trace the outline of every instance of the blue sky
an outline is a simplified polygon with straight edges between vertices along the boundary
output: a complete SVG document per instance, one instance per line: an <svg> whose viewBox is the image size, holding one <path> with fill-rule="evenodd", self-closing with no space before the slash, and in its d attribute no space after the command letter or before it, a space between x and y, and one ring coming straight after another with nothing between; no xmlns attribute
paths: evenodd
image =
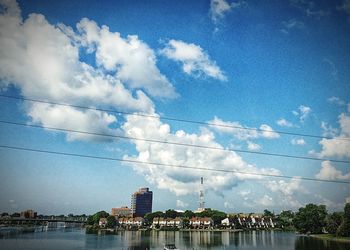
<svg viewBox="0 0 350 250"><path fill-rule="evenodd" d="M233 152L237 149L350 161L350 71L350 4L349 0L312 2L305 0L274 1L267 3L259 1L106 1L102 2L64 1L55 2L35 1L2 1L0 21L0 84L1 94L97 108L149 114L159 118L152 118L29 102L1 97L0 120L77 130L223 148L234 151L212 150L101 137L4 124L0 124L0 144L48 150L187 166L295 176L292 180L151 166L0 149L0 211L17 211L32 208L43 214L78 213L90 213L130 204L131 193L143 186L149 186L154 193L154 210L198 208L199 177L205 178L206 206L230 212L260 212L265 208L279 212L283 209L296 209L308 203L326 204L329 210L341 210L346 200L350 201L349 184L302 181L298 177L345 181L350 181L349 164L275 157ZM165 120L158 117L171 117L227 125L323 136L328 138L315 138L201 125Z"/></svg>

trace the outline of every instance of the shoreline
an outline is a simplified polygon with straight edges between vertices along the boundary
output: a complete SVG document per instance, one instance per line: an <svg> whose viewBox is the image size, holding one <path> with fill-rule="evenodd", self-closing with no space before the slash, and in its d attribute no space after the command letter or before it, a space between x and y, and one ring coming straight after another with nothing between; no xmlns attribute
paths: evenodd
<svg viewBox="0 0 350 250"><path fill-rule="evenodd" d="M329 240L339 242L346 243L350 244L350 237L339 237L329 234L311 234L313 235L308 235L311 237L324 240Z"/></svg>

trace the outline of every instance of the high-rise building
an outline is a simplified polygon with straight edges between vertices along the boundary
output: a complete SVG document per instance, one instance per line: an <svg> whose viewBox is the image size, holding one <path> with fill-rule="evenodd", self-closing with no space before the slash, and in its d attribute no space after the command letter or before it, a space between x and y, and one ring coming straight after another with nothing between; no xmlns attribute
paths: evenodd
<svg viewBox="0 0 350 250"><path fill-rule="evenodd" d="M138 191L133 194L132 193L131 202L131 208L133 216L139 216L143 217L146 213L151 213L152 211L152 201L153 195L152 191L149 191L149 188L140 188L139 191Z"/></svg>

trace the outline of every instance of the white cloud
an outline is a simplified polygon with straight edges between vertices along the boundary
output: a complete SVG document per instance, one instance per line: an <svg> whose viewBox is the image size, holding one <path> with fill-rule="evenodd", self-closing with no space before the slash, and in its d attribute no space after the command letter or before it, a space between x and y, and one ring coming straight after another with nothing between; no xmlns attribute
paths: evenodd
<svg viewBox="0 0 350 250"><path fill-rule="evenodd" d="M300 122L303 123L312 111L312 109L310 107L302 105L301 104L298 108L298 111L293 110L292 112L295 116L299 117Z"/></svg>
<svg viewBox="0 0 350 250"><path fill-rule="evenodd" d="M249 195L250 193L251 195L251 190L241 190L239 193L240 196L244 197Z"/></svg>
<svg viewBox="0 0 350 250"><path fill-rule="evenodd" d="M300 105L298 109L299 109L300 121L303 122L304 122L307 117L308 117L311 112L312 111L310 107L302 105Z"/></svg>
<svg viewBox="0 0 350 250"><path fill-rule="evenodd" d="M299 193L308 193L306 189L301 185L301 181L299 177L294 177L288 182L284 180L278 180L280 181L273 180L265 182L264 183L267 188L271 191L275 193L275 199L278 199L280 205L286 206L289 208L297 208L303 205L296 199L295 200L295 195Z"/></svg>
<svg viewBox="0 0 350 250"><path fill-rule="evenodd" d="M268 196L269 195L264 195L264 196L259 199L258 199L257 203L263 206L268 207L275 205L273 201L272 197Z"/></svg>
<svg viewBox="0 0 350 250"><path fill-rule="evenodd" d="M188 203L185 202L178 199L176 201L176 206L181 208L185 208L188 207Z"/></svg>
<svg viewBox="0 0 350 250"><path fill-rule="evenodd" d="M333 156L343 158L350 157L350 139L349 141L350 133L350 116L344 113L338 116L339 120L338 121L340 125L340 134L330 139L323 138L319 143L321 145L322 149L320 153L318 154L322 157L331 157Z"/></svg>
<svg viewBox="0 0 350 250"><path fill-rule="evenodd" d="M297 177L293 177L290 182L283 180L276 181L276 180L267 181L265 185L266 185L267 188L273 192L279 192L286 196L290 196L294 194L296 191L300 191L304 189L303 188L300 184L301 184L301 180Z"/></svg>
<svg viewBox="0 0 350 250"><path fill-rule="evenodd" d="M282 24L283 28L280 30L284 33L288 35L291 30L301 30L305 29L305 24L301 21L298 20L294 18L291 19L287 21L283 21Z"/></svg>
<svg viewBox="0 0 350 250"><path fill-rule="evenodd" d="M143 42L135 35L129 35L125 40L121 36L119 32L110 32L107 26L98 27L96 23L84 17L77 25L78 30L82 34L80 42L85 46L89 48L89 52L96 50L96 63L109 71L116 71L116 76L122 81L126 82L132 89L142 88L146 90L148 94L158 97L177 97L174 88L165 76L161 74L156 65L156 58L154 52L147 44Z"/></svg>
<svg viewBox="0 0 350 250"><path fill-rule="evenodd" d="M323 132L322 133L323 136L328 137L334 137L339 133L338 129L334 128L326 122L322 121L321 123L321 127Z"/></svg>
<svg viewBox="0 0 350 250"><path fill-rule="evenodd" d="M269 125L263 124L258 128L260 129L254 128L249 128L240 124L241 123L237 122L224 121L217 117L213 117L215 118L207 123L218 125L221 125L219 126L213 126L215 125L210 126L212 130L220 132L220 133L229 134L240 140L256 139L259 138L274 139L279 138L279 134L275 132L274 131ZM264 131L258 131L260 130L258 129L262 130Z"/></svg>
<svg viewBox="0 0 350 250"><path fill-rule="evenodd" d="M303 138L297 139L293 138L291 141L291 144L294 145L305 145L306 143L304 139Z"/></svg>
<svg viewBox="0 0 350 250"><path fill-rule="evenodd" d="M339 170L338 170L328 161L323 161L321 165L321 167L320 172L316 174L316 178L320 179L331 180L350 180L350 173L344 174Z"/></svg>
<svg viewBox="0 0 350 250"><path fill-rule="evenodd" d="M169 144L153 144L142 141L132 141L136 145L137 155L125 155L124 158L132 160L154 162L164 164L181 165L199 168L223 169L236 171L260 173L280 173L275 169L270 169L258 168L245 162L239 155L232 151L212 150L200 148L188 147L181 147ZM159 166L140 164L131 164L136 171L144 176L150 183L155 184L158 188L170 190L177 195L184 195L192 193L196 193L200 190L199 183L200 177L204 177L204 183L205 189L221 192L228 190L237 185L238 183L248 179L260 179L264 177L234 173L227 174L227 173L208 171L198 171L194 169L185 169L173 167ZM169 125L162 123L159 119L155 119L143 117L127 116L127 122L122 126L127 136L146 138L190 144L194 144L212 147L223 148L223 146L217 143L213 133L208 130L203 128L198 134L190 134L180 130L172 133Z"/></svg>
<svg viewBox="0 0 350 250"><path fill-rule="evenodd" d="M247 2L239 0L241 1L232 2L231 4L225 0L211 0L210 3L210 12L211 18L214 23L216 23L221 19L225 16L224 15L230 11L235 8L239 8L247 4L245 3Z"/></svg>
<svg viewBox="0 0 350 250"><path fill-rule="evenodd" d="M261 150L261 146L258 144L254 143L250 141L247 141L247 148L252 151L259 151Z"/></svg>
<svg viewBox="0 0 350 250"><path fill-rule="evenodd" d="M84 18L77 24L78 32L74 32L72 28L63 24L51 25L42 14L31 14L23 21L16 1L1 1L2 9L0 16L0 28L1 32L0 41L0 77L2 88L12 85L18 88L24 97L54 101L93 107L97 106L132 111L153 112L154 104L144 91L152 96L167 97L176 97L175 89L156 67L156 59L153 50L136 36L129 36L124 39L117 33L110 32L107 26L100 27L94 22ZM97 133L108 131L112 133L117 133L108 127L111 123L111 115L102 112L82 111L71 107L68 112L62 112L65 108L53 106L27 105L25 109L35 122L54 125L62 123L54 117L59 113L61 119L68 122L64 125L71 125L70 129L87 128L95 128ZM82 62L79 56L96 51L96 58L97 68ZM78 114L81 123L86 122L91 124L78 124L73 116L68 118L68 114ZM80 136L69 134L69 139L83 139L82 134ZM87 135L84 139L90 138L98 139Z"/></svg>
<svg viewBox="0 0 350 250"><path fill-rule="evenodd" d="M293 127L293 124L285 119L283 118L280 119L276 121L278 122L276 122L279 126L284 127Z"/></svg>
<svg viewBox="0 0 350 250"><path fill-rule="evenodd" d="M45 104L34 103L28 109L28 114L34 123L40 123L47 127L55 127L65 129L71 129L75 130L114 135L118 134L118 130L109 128L109 126L117 121L115 116L102 112L91 110L79 110L71 107ZM85 134L67 132L67 139L71 141L74 140L85 140L102 141L111 140L110 138Z"/></svg>
<svg viewBox="0 0 350 250"><path fill-rule="evenodd" d="M211 60L208 54L198 45L191 43L186 43L180 40L172 40L167 43L165 48L159 51L168 58L182 63L183 71L187 74L195 76L208 76L226 82L227 78L221 70L216 64L216 62Z"/></svg>
<svg viewBox="0 0 350 250"><path fill-rule="evenodd" d="M345 105L345 102L341 99L338 97L333 96L329 98L326 100L330 103L335 104L341 106Z"/></svg>

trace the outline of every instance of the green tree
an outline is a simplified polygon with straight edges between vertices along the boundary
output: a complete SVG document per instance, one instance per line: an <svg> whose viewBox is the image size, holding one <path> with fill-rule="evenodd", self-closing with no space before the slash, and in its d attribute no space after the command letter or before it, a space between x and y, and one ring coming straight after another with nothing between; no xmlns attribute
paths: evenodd
<svg viewBox="0 0 350 250"><path fill-rule="evenodd" d="M107 228L115 228L116 224L116 220L115 216L110 215L110 216L107 217L107 225L106 223Z"/></svg>
<svg viewBox="0 0 350 250"><path fill-rule="evenodd" d="M106 212L104 211L100 211L98 212L93 215L88 217L87 222L88 225L98 225L100 218L106 218L110 215Z"/></svg>
<svg viewBox="0 0 350 250"><path fill-rule="evenodd" d="M161 211L157 211L152 213L147 213L144 217L146 225L148 225L152 224L154 218L158 217L162 217L163 218L165 216L163 212Z"/></svg>
<svg viewBox="0 0 350 250"><path fill-rule="evenodd" d="M264 216L267 217L274 217L274 214L270 211L266 209L264 211Z"/></svg>
<svg viewBox="0 0 350 250"><path fill-rule="evenodd" d="M190 210L186 210L183 214L182 216L185 218L189 218L190 219L194 217L195 217L195 213L194 212Z"/></svg>
<svg viewBox="0 0 350 250"><path fill-rule="evenodd" d="M343 218L343 214L338 212L334 212L334 213L328 215L326 219L326 229L328 233L332 234L336 234L337 231L342 222Z"/></svg>
<svg viewBox="0 0 350 250"><path fill-rule="evenodd" d="M286 210L288 211L282 211L278 216L276 220L278 227L284 228L286 229L293 230L293 220L295 215L294 214L291 210Z"/></svg>
<svg viewBox="0 0 350 250"><path fill-rule="evenodd" d="M343 220L337 231L337 235L340 236L350 236L350 203L347 203L345 206L344 211Z"/></svg>
<svg viewBox="0 0 350 250"><path fill-rule="evenodd" d="M299 208L299 210L295 215L295 219L294 217L293 223L297 230L302 233L314 233L312 234L322 233L322 229L325 225L325 219L327 215L326 207L323 205L308 204L306 207Z"/></svg>
<svg viewBox="0 0 350 250"><path fill-rule="evenodd" d="M165 213L165 217L168 218L175 218L179 215L178 214L175 210L169 209L170 210L166 210Z"/></svg>

